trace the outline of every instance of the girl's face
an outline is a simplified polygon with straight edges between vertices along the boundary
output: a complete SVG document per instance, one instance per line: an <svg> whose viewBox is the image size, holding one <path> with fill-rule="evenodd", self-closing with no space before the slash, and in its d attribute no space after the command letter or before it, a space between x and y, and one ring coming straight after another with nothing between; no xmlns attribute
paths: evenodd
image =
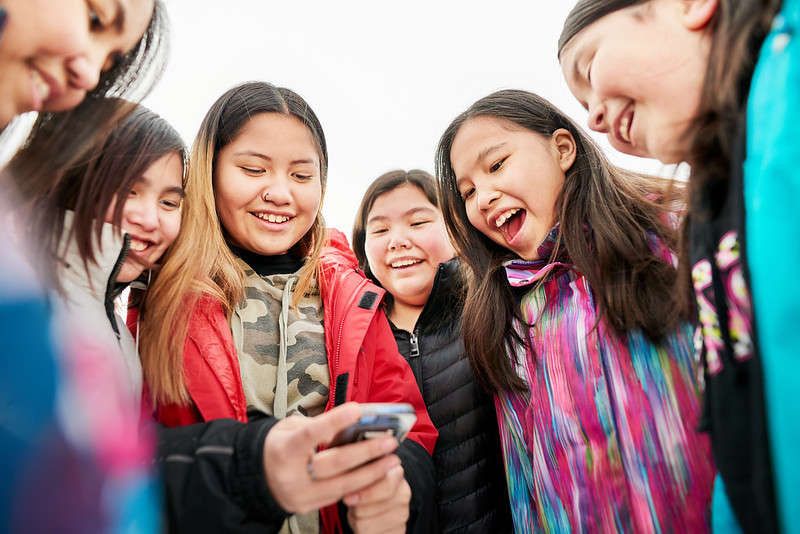
<svg viewBox="0 0 800 534"><path fill-rule="evenodd" d="M685 134L697 112L707 65L710 41L705 28L716 6L716 0L654 0L646 3L612 12L577 33L562 51L561 66L568 86L573 94L589 112L588 124L591 129L606 134L612 146L622 152L637 156L657 158L664 163L676 163L685 159L688 145Z"/></svg>
<svg viewBox="0 0 800 534"><path fill-rule="evenodd" d="M521 127L507 120L488 116L480 116L468 120L459 128L451 148L451 163L470 224L494 242L526 260L538 259L537 248L555 224L555 205L565 179L565 173L571 166L575 156L575 139L565 130L559 129L549 138Z"/></svg>
<svg viewBox="0 0 800 534"><path fill-rule="evenodd" d="M0 127L6 125L15 115L29 111L61 111L75 107L82 101L86 93L97 86L101 72L111 68L118 56L132 49L138 42L149 24L154 9L154 0L5 0L2 4L7 16L0 44Z"/></svg>
<svg viewBox="0 0 800 534"><path fill-rule="evenodd" d="M163 156L150 165L128 194L124 201L121 225L122 230L131 236L130 252L117 277L117 281L125 283L135 280L144 270L157 262L177 237L181 222L181 204L184 193L182 186L183 164L181 157L176 153L170 153ZM113 203L106 215L105 222L112 222L114 207Z"/></svg>
<svg viewBox="0 0 800 534"><path fill-rule="evenodd" d="M455 253L447 235L440 211L428 199L422 190L411 184L405 184L377 197L367 217L366 228L365 250L370 269L379 282L394 298L396 302L415 307L422 307L428 299L439 264L452 259Z"/></svg>
<svg viewBox="0 0 800 534"><path fill-rule="evenodd" d="M320 207L322 193L319 152L311 133L303 123L295 117L278 113L262 113L250 118L237 137L219 152L214 175L214 192L218 214L232 244L249 251L264 255L286 254L312 228Z"/></svg>

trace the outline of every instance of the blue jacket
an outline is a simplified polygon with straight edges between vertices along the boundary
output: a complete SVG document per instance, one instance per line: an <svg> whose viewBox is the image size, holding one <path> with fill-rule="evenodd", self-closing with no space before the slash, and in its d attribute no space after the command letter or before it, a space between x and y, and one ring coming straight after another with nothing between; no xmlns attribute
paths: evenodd
<svg viewBox="0 0 800 534"><path fill-rule="evenodd" d="M744 192L747 253L755 318L764 375L765 399L780 527L783 532L800 532L800 409L796 398L800 388L800 328L796 325L800 312L800 286L797 281L800 267L800 107L800 0L784 0L780 14L776 18L771 32L763 43L751 84L747 110L746 160L744 166Z"/></svg>

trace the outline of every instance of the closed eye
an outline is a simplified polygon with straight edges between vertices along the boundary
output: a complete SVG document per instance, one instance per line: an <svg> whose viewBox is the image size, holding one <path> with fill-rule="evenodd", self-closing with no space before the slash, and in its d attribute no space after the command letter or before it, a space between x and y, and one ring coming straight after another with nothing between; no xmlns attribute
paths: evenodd
<svg viewBox="0 0 800 534"><path fill-rule="evenodd" d="M500 160L491 165L489 171L491 173L493 173L499 170L502 166L506 159L507 158L504 158Z"/></svg>
<svg viewBox="0 0 800 534"><path fill-rule="evenodd" d="M265 169L253 168L244 166L240 166L240 169L245 172L245 173L250 175L257 176L261 175L265 173Z"/></svg>

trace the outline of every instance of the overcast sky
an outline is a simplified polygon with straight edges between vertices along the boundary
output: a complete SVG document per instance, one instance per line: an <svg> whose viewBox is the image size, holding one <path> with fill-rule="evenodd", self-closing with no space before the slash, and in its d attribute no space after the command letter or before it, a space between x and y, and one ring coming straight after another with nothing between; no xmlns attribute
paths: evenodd
<svg viewBox="0 0 800 534"><path fill-rule="evenodd" d="M383 172L397 168L422 168L432 173L434 150L439 137L451 120L477 99L501 88L518 88L537 92L585 126L586 114L574 100L563 81L556 57L556 43L564 19L574 0L496 0L492 2L436 0L373 1L167 0L172 30L172 48L165 76L144 103L169 120L190 145L205 113L215 99L232 86L248 80L262 80L293 89L307 100L319 117L327 138L330 162L327 192L323 212L329 226L340 228L349 236L355 212L367 185ZM612 160L626 167L651 172L672 172L657 163L619 155L602 142Z"/></svg>

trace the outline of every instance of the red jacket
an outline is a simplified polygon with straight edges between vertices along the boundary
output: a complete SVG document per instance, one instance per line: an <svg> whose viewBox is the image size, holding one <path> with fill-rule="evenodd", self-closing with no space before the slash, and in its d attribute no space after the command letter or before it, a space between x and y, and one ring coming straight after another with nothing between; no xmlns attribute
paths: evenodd
<svg viewBox="0 0 800 534"><path fill-rule="evenodd" d="M330 376L330 392L326 410L347 401L366 402L409 402L416 408L417 420L407 438L416 441L432 454L438 433L431 421L411 370L406 361L398 352L394 337L380 305L384 292L356 270L357 262L342 233L329 229L329 240L320 259L319 279L323 304L325 340ZM192 312L183 357L184 379L194 405L165 405L157 407L156 418L167 426L179 426L221 418L233 418L246 423L246 402L240 377L239 362L228 320L220 302L211 297L203 297ZM334 532L340 523L336 504L321 510L323 532Z"/></svg>

